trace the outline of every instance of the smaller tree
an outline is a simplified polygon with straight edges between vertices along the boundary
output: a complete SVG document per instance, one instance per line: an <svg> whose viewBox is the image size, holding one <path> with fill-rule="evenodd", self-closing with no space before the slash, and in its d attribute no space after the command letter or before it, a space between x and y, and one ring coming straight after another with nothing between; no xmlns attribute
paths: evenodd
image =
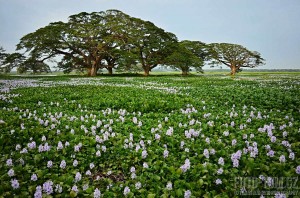
<svg viewBox="0 0 300 198"><path fill-rule="evenodd" d="M25 56L21 55L23 54L18 53L14 52L16 53L8 54L7 55L3 63L4 63L5 72L8 73L14 68L16 68L20 66L24 63L25 59Z"/></svg>
<svg viewBox="0 0 300 198"><path fill-rule="evenodd" d="M255 51L251 51L244 47L240 45L227 43L213 43L208 45L209 47L210 56L211 60L210 64L212 67L221 65L225 65L231 69L231 75L234 75L241 70L242 67L251 68L253 68L264 64L264 60L259 53Z"/></svg>
<svg viewBox="0 0 300 198"><path fill-rule="evenodd" d="M3 47L0 47L0 72L4 72L5 73L9 72L7 69L7 67L5 61L5 60L8 55L9 54L5 53L5 51Z"/></svg>
<svg viewBox="0 0 300 198"><path fill-rule="evenodd" d="M185 40L180 42L174 48L174 49L173 53L169 56L168 56L166 60L166 64L171 66L174 69L179 69L182 71L182 75L185 77L192 68L196 69L196 71L201 72L203 72L202 68L207 55L206 52L205 48L205 44L199 41L189 41Z"/></svg>

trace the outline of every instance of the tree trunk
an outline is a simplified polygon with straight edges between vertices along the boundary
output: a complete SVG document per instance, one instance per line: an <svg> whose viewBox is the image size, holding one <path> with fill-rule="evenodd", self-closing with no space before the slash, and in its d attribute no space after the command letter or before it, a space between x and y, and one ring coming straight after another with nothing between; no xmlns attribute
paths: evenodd
<svg viewBox="0 0 300 198"><path fill-rule="evenodd" d="M113 68L109 66L108 68L107 66L107 68L109 75L112 75L113 73Z"/></svg>
<svg viewBox="0 0 300 198"><path fill-rule="evenodd" d="M88 76L92 77L97 75L97 68L95 66L91 66L93 67L87 68L88 72Z"/></svg>
<svg viewBox="0 0 300 198"><path fill-rule="evenodd" d="M188 75L188 71L184 69L182 69L182 76L187 76Z"/></svg>
<svg viewBox="0 0 300 198"><path fill-rule="evenodd" d="M147 66L145 67L144 68L144 76L149 76L150 70L151 69Z"/></svg>
<svg viewBox="0 0 300 198"><path fill-rule="evenodd" d="M230 75L234 76L236 73L236 66L232 65L234 66L229 67L231 68L231 72Z"/></svg>

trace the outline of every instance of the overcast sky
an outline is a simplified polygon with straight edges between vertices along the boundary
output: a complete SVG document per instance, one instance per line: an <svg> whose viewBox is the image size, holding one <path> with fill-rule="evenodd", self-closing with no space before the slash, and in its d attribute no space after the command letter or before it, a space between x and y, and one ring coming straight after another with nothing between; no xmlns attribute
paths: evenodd
<svg viewBox="0 0 300 198"><path fill-rule="evenodd" d="M266 59L266 65L259 68L263 69L300 69L300 0L0 0L0 45L9 52L13 52L17 43L21 37L39 28L47 25L51 22L60 21L66 21L68 16L81 12L104 11L108 9L118 9L134 17L150 21L162 28L177 35L179 40L199 40L207 43L218 42L224 42L240 44L251 50L260 52L262 57Z"/></svg>

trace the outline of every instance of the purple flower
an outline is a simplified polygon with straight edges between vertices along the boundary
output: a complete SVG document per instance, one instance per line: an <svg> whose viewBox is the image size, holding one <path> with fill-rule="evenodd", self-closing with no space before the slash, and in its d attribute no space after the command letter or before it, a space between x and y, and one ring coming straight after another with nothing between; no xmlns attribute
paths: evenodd
<svg viewBox="0 0 300 198"><path fill-rule="evenodd" d="M145 162L143 164L143 168L149 168L148 164Z"/></svg>
<svg viewBox="0 0 300 198"><path fill-rule="evenodd" d="M191 192L192 191L188 190L184 192L184 198L190 198L191 196Z"/></svg>
<svg viewBox="0 0 300 198"><path fill-rule="evenodd" d="M90 163L90 169L93 169L95 166L93 163Z"/></svg>
<svg viewBox="0 0 300 198"><path fill-rule="evenodd" d="M277 192L274 197L277 198L286 198L286 195L283 193Z"/></svg>
<svg viewBox="0 0 300 198"><path fill-rule="evenodd" d="M232 146L235 146L237 142L236 138L235 140L234 138L232 141Z"/></svg>
<svg viewBox="0 0 300 198"><path fill-rule="evenodd" d="M123 192L124 196L127 196L130 192L130 188L127 186L125 187Z"/></svg>
<svg viewBox="0 0 300 198"><path fill-rule="evenodd" d="M60 168L65 169L66 165L66 164L65 160L62 160L60 164Z"/></svg>
<svg viewBox="0 0 300 198"><path fill-rule="evenodd" d="M169 151L165 149L163 154L164 158L167 158L169 154Z"/></svg>
<svg viewBox="0 0 300 198"><path fill-rule="evenodd" d="M203 154L206 158L209 158L209 153L208 149L204 149Z"/></svg>
<svg viewBox="0 0 300 198"><path fill-rule="evenodd" d="M81 172L77 172L75 176L75 182L77 182L81 180L82 176L80 173Z"/></svg>
<svg viewBox="0 0 300 198"><path fill-rule="evenodd" d="M85 174L89 176L91 176L92 175L90 170L87 170Z"/></svg>
<svg viewBox="0 0 300 198"><path fill-rule="evenodd" d="M209 145L210 143L210 138L207 137L205 140Z"/></svg>
<svg viewBox="0 0 300 198"><path fill-rule="evenodd" d="M222 184L222 180L221 179L217 179L215 182L217 185Z"/></svg>
<svg viewBox="0 0 300 198"><path fill-rule="evenodd" d="M43 190L45 193L49 195L53 193L53 185L52 187L53 183L52 181L48 181L44 183L43 186Z"/></svg>
<svg viewBox="0 0 300 198"><path fill-rule="evenodd" d="M33 141L33 142L27 144L27 145L29 149L33 149L36 148L36 142Z"/></svg>
<svg viewBox="0 0 300 198"><path fill-rule="evenodd" d="M166 186L167 191L168 190L172 190L173 186L172 188L172 182L168 182Z"/></svg>
<svg viewBox="0 0 300 198"><path fill-rule="evenodd" d="M292 160L294 160L295 156L296 155L292 152L290 153L289 154L289 158Z"/></svg>
<svg viewBox="0 0 300 198"><path fill-rule="evenodd" d="M235 159L233 161L233 167L239 167L239 160Z"/></svg>
<svg viewBox="0 0 300 198"><path fill-rule="evenodd" d="M53 163L51 162L53 161L48 161L47 163L47 167L50 168L52 168Z"/></svg>
<svg viewBox="0 0 300 198"><path fill-rule="evenodd" d="M223 173L223 168L219 168L217 171L218 176L219 175Z"/></svg>
<svg viewBox="0 0 300 198"><path fill-rule="evenodd" d="M12 159L8 159L7 161L6 159L6 166L13 166Z"/></svg>
<svg viewBox="0 0 300 198"><path fill-rule="evenodd" d="M300 165L298 165L295 170L296 173L299 174L300 174Z"/></svg>
<svg viewBox="0 0 300 198"><path fill-rule="evenodd" d="M31 179L33 181L37 181L37 179L38 179L36 174L32 174Z"/></svg>
<svg viewBox="0 0 300 198"><path fill-rule="evenodd" d="M63 149L63 145L61 141L58 142L57 150L59 150Z"/></svg>
<svg viewBox="0 0 300 198"><path fill-rule="evenodd" d="M41 186L37 186L36 189L35 193L34 194L34 198L42 198L42 190Z"/></svg>
<svg viewBox="0 0 300 198"><path fill-rule="evenodd" d="M94 198L100 198L101 197L101 193L99 189L97 187L94 191Z"/></svg>
<svg viewBox="0 0 300 198"><path fill-rule="evenodd" d="M155 134L155 138L156 140L160 140L161 136L159 134Z"/></svg>
<svg viewBox="0 0 300 198"><path fill-rule="evenodd" d="M96 152L96 156L99 157L101 156L101 152L99 150Z"/></svg>
<svg viewBox="0 0 300 198"><path fill-rule="evenodd" d="M75 185L74 185L71 190L77 193L79 192L77 191L79 191L77 186Z"/></svg>
<svg viewBox="0 0 300 198"><path fill-rule="evenodd" d="M271 187L272 186L274 182L272 178L273 177L267 177L267 178L266 182L269 187Z"/></svg>
<svg viewBox="0 0 300 198"><path fill-rule="evenodd" d="M221 156L218 160L218 164L223 166L224 164L224 160Z"/></svg>
<svg viewBox="0 0 300 198"><path fill-rule="evenodd" d="M18 189L19 188L19 184L18 180L14 179L11 180L11 185L13 189Z"/></svg>
<svg viewBox="0 0 300 198"><path fill-rule="evenodd" d="M73 166L76 167L78 165L78 161L75 159L73 162Z"/></svg>
<svg viewBox="0 0 300 198"><path fill-rule="evenodd" d="M146 150L143 150L142 153L142 158L145 159L146 158L148 154Z"/></svg>
<svg viewBox="0 0 300 198"><path fill-rule="evenodd" d="M85 191L89 188L89 185L88 184L84 184L82 188L84 192Z"/></svg>
<svg viewBox="0 0 300 198"><path fill-rule="evenodd" d="M276 142L276 137L274 136L271 137L271 141L272 143Z"/></svg>
<svg viewBox="0 0 300 198"><path fill-rule="evenodd" d="M180 167L184 173L185 172L189 169L190 169L190 161L191 160L187 159L185 160L185 164Z"/></svg>
<svg viewBox="0 0 300 198"><path fill-rule="evenodd" d="M269 150L269 153L268 151L267 156L272 157L274 157L275 152L273 150Z"/></svg>
<svg viewBox="0 0 300 198"><path fill-rule="evenodd" d="M8 172L9 177L15 176L14 175L14 170L12 169L11 168Z"/></svg>
<svg viewBox="0 0 300 198"><path fill-rule="evenodd" d="M283 163L286 161L285 156L283 155L281 155L279 159L280 162Z"/></svg>
<svg viewBox="0 0 300 198"><path fill-rule="evenodd" d="M173 133L173 127L169 127L169 128L166 133L166 135L171 136Z"/></svg>
<svg viewBox="0 0 300 198"><path fill-rule="evenodd" d="M136 171L135 167L131 167L130 171L131 173L135 173Z"/></svg>
<svg viewBox="0 0 300 198"><path fill-rule="evenodd" d="M132 173L131 176L132 179L135 179L136 178L136 174L134 173Z"/></svg>

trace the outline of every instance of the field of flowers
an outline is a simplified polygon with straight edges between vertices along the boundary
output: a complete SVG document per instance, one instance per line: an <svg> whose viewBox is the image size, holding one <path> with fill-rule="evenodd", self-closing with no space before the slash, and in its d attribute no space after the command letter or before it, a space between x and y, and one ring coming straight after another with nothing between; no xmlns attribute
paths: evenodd
<svg viewBox="0 0 300 198"><path fill-rule="evenodd" d="M272 197L288 197L288 191L299 189L300 183L297 179L300 173L300 75L272 75L246 75L232 79L226 76L197 76L184 78L179 76L143 77L102 77L90 78L65 76L59 77L39 77L33 78L7 77L0 79L0 197L183 197L234 197L255 190L260 192L273 191ZM256 178L256 183L251 185L242 185L237 178ZM278 188L277 178L288 178L284 181L282 188ZM288 185L287 181L294 182Z"/></svg>

